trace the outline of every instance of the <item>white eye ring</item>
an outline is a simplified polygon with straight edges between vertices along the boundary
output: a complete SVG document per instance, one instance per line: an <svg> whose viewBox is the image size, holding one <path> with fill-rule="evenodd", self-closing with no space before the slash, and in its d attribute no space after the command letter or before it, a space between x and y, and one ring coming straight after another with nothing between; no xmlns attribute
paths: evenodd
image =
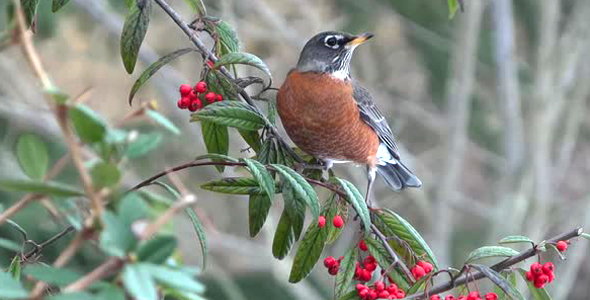
<svg viewBox="0 0 590 300"><path fill-rule="evenodd" d="M328 35L330 36L326 36L324 40L324 43L326 47L334 49L338 49L340 46L338 43L338 41L342 39L342 36L338 35Z"/></svg>

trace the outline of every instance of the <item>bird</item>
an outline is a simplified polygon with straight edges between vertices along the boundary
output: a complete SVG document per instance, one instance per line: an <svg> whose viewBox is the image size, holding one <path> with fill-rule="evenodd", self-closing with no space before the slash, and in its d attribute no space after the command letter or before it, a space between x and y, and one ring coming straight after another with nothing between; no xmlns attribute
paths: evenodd
<svg viewBox="0 0 590 300"><path fill-rule="evenodd" d="M367 188L364 200L369 204L369 197L377 172L392 190L398 191L408 187L421 187L422 181L403 164L393 133L384 116L374 102L369 92L357 81L351 78L350 65L353 52L357 47L374 36L368 32L358 35L353 35L345 32L327 31L315 35L304 45L296 65L287 75L277 94L277 111L287 134L299 149L322 161L325 168L329 169L336 163L350 162L366 166L367 176Z"/></svg>

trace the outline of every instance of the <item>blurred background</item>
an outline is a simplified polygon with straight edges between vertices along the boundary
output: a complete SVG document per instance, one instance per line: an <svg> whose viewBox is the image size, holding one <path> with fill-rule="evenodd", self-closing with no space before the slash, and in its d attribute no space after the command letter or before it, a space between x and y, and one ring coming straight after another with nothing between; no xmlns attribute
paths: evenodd
<svg viewBox="0 0 590 300"><path fill-rule="evenodd" d="M263 58L273 73L275 87L279 87L307 39L321 31L337 29L354 33L373 32L376 37L355 51L352 75L368 88L387 117L401 145L404 159L425 184L421 189L393 193L378 179L374 192L379 206L391 208L412 223L426 238L442 266L460 267L467 254L477 247L497 244L498 239L511 234L526 235L538 241L580 225L590 227L590 122L587 105L590 93L590 22L590 1L584 0L481 0L465 1L465 11L449 21L445 0L324 0L204 0L210 14L221 17L236 28L244 50ZM72 97L91 89L86 103L103 114L111 123L120 120L134 108L127 106L127 94L141 70L157 58L179 48L190 46L187 39L159 7L154 6L149 32L140 52L140 66L131 77L124 70L119 54L119 40L125 9L122 0L74 0L61 11L52 15L49 1L41 1L35 42L53 82ZM272 258L271 243L281 204L277 202L259 237L248 239L247 197L214 194L197 188L201 183L221 177L214 169L199 168L177 174L184 184L199 197L198 210L206 220L210 250L209 264L203 275L209 299L324 299L332 297L333 278L320 266L307 279L297 285L287 283L292 257L279 261ZM32 74L18 46L8 46L0 54L0 177L13 177L19 168L13 153L15 138L25 132L39 132L50 146L53 162L66 153L58 126L46 106L37 80ZM125 184L131 186L165 168L186 162L205 151L197 123L189 124L189 113L176 109L179 84L197 82L202 62L197 56L184 56L159 72L140 93L140 101L158 100L159 109L183 130L182 136L165 135L161 148L144 158L130 162ZM588 242L573 242L564 262L549 252L543 258L557 262L557 281L547 287L555 300L588 298L589 267ZM15 217L35 241L55 235L64 225L51 219L39 205L32 205ZM187 220L177 218L174 225L182 245L182 260L192 265L200 265L200 248ZM366 182L364 168L337 165L336 171L364 190ZM325 255L341 256L347 247L357 240L355 230L346 230L336 244L325 251ZM91 246L80 253L70 265L84 270L102 260ZM230 154L237 157L249 156L237 132L232 131ZM194 17L184 0L169 0L186 21ZM42 260L52 261L69 240L65 239L44 253ZM0 202L7 208L19 195L0 191ZM0 237L18 239L18 233L6 226L1 226ZM76 177L72 165L57 179L68 183ZM7 266L11 253L0 249L0 266ZM223 177L244 171L227 169ZM0 1L0 11L5 11L7 1ZM256 71L240 69L243 76Z"/></svg>

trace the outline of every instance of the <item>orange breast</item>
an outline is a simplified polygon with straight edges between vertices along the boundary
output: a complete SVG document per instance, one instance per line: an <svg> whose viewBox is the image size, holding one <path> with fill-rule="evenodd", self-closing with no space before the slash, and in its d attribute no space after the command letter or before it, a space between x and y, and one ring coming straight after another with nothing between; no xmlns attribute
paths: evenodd
<svg viewBox="0 0 590 300"><path fill-rule="evenodd" d="M325 75L310 72L302 73L291 71L277 94L277 108L283 124L289 136L298 147L311 155L324 159L347 160L372 166L376 165L376 155L379 144L378 136L360 117L359 111L352 95L352 87L350 83Z"/></svg>

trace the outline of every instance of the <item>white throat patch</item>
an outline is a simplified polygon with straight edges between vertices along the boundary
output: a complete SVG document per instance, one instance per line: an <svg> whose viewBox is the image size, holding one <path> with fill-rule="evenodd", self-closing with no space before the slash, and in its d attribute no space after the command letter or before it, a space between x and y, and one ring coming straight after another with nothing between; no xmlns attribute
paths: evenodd
<svg viewBox="0 0 590 300"><path fill-rule="evenodd" d="M342 80L348 80L350 79L348 70L346 69L341 69L334 72L330 73L330 75L337 79Z"/></svg>

